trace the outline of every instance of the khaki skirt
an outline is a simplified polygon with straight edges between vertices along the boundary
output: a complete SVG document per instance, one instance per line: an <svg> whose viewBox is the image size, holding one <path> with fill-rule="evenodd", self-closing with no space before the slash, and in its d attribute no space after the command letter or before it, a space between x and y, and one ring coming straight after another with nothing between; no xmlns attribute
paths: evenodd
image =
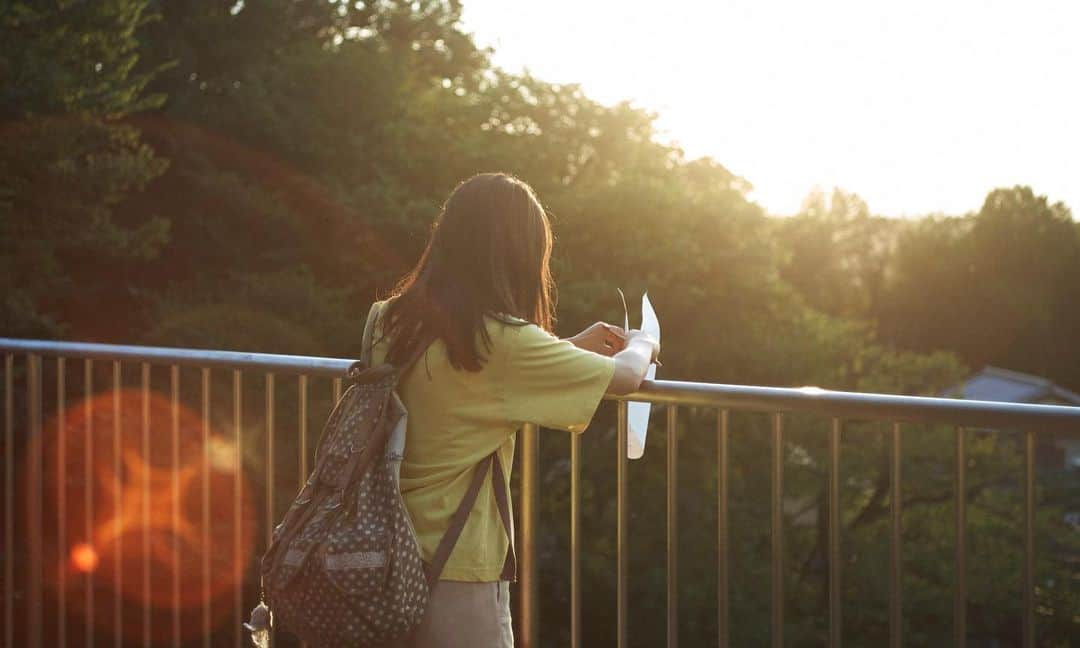
<svg viewBox="0 0 1080 648"><path fill-rule="evenodd" d="M514 643L510 607L508 581L486 582L465 582L440 580L431 593L425 617L409 642L404 645L408 648L512 648Z"/></svg>

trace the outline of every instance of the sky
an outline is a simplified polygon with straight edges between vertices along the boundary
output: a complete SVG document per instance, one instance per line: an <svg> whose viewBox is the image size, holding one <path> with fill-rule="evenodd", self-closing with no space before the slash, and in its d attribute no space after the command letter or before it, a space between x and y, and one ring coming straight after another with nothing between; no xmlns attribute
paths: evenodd
<svg viewBox="0 0 1080 648"><path fill-rule="evenodd" d="M590 97L609 104L624 100L657 113L661 139L680 145L691 158L707 154L755 186L751 198L775 215L794 214L811 189L839 187L863 197L873 214L914 217L930 213L961 214L978 209L992 188L1026 183L1053 202L1064 201L1080 221L1080 0L892 0L711 0L464 0L464 27L480 45L494 47L493 63L509 71L525 71L552 83L579 83Z"/></svg>

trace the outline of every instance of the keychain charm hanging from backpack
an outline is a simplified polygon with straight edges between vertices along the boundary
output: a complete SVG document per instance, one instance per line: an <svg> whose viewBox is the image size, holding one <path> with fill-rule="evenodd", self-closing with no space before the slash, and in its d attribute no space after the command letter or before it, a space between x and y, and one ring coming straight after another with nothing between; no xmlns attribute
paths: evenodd
<svg viewBox="0 0 1080 648"><path fill-rule="evenodd" d="M251 638L253 645L257 648L270 648L270 632L272 624L272 619L271 612L263 600L258 605L252 609L249 622L243 624L246 629L251 632Z"/></svg>

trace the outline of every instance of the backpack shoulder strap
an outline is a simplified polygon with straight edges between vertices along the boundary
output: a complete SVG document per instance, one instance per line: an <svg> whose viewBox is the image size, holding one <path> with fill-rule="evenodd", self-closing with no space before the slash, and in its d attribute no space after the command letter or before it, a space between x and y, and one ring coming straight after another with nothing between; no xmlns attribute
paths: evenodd
<svg viewBox="0 0 1080 648"><path fill-rule="evenodd" d="M509 509L509 505L506 492L507 482L497 450L492 453L492 485L497 508L508 539L508 547L500 580L516 581L517 564L516 563L515 540L512 520Z"/></svg>
<svg viewBox="0 0 1080 648"><path fill-rule="evenodd" d="M358 363L364 367L370 367L372 352L374 331L385 307L386 301L380 306L379 302L375 302L370 309L365 326L362 339L361 354ZM428 345L419 344L405 361L396 366L398 375L402 375L417 361L425 355Z"/></svg>
<svg viewBox="0 0 1080 648"><path fill-rule="evenodd" d="M361 355L359 360L366 366L370 364L372 341L375 321L381 313L382 308L377 300L371 307L365 325L362 338Z"/></svg>
<svg viewBox="0 0 1080 648"><path fill-rule="evenodd" d="M516 558L513 546L513 534L508 505L504 492L505 483L504 474L496 450L479 462L475 467L473 476L459 506L452 516L448 529L442 538L426 571L429 588L434 587L442 572L473 508L481 487L490 470L497 507L509 541L507 553L500 579L514 581L516 573Z"/></svg>

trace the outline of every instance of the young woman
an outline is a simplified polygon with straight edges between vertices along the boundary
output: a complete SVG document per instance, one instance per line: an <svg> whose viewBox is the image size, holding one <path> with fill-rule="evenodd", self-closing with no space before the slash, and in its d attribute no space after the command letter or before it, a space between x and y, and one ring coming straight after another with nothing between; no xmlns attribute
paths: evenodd
<svg viewBox="0 0 1080 648"><path fill-rule="evenodd" d="M398 383L398 392L408 412L406 446L400 472L401 491L416 530L424 559L430 561L468 487L477 464L495 450L501 471L492 471L500 480L486 479L431 597L425 617L409 648L445 647L498 648L513 646L508 585L513 578L513 545L500 516L499 501L509 502L509 479L517 430L526 422L579 434L587 427L604 393L623 394L637 390L660 345L645 333L598 322L565 341L552 335L556 291L549 268L553 239L548 217L529 185L507 174L479 174L459 184L445 203L418 264L398 284L387 299L374 303L372 362L402 363L420 345L427 348Z"/></svg>

